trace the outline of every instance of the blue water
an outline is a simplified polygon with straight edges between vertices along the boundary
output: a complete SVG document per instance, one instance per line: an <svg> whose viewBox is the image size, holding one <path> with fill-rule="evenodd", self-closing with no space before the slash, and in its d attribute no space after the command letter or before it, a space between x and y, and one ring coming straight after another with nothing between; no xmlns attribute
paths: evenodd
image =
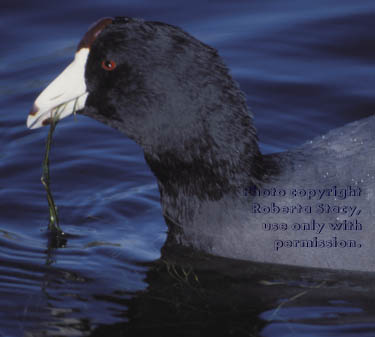
<svg viewBox="0 0 375 337"><path fill-rule="evenodd" d="M0 337L37 336L138 336L163 335L194 336L214 334L226 336L375 336L374 277L283 268L198 256L191 252L162 252L167 228L161 213L156 181L144 161L141 149L122 134L83 116L68 118L59 124L54 135L51 163L52 190L59 210L61 225L67 234L66 242L52 243L47 233L48 211L45 193L40 182L41 166L48 129L27 130L24 122L36 96L71 60L77 44L89 25L102 16L126 15L178 25L202 41L217 48L244 92L253 111L263 153L270 153L292 148L333 128L370 115L375 112L375 46L374 25L375 3L371 0L210 1L102 1L16 1L3 0L0 13L0 140Z"/></svg>

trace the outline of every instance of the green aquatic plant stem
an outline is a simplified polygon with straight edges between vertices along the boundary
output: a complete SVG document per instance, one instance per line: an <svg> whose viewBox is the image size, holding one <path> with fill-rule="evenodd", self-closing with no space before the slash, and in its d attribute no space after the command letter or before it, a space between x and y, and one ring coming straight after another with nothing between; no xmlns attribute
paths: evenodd
<svg viewBox="0 0 375 337"><path fill-rule="evenodd" d="M59 225L58 215L57 208L54 202L50 187L50 178L49 165L50 151L52 143L52 136L58 122L58 112L53 117L51 114L50 123L50 127L46 144L45 154L43 162L43 173L41 179L41 181L46 191L47 195L47 199L49 207L49 223L48 227L50 231L60 234L63 233Z"/></svg>
<svg viewBox="0 0 375 337"><path fill-rule="evenodd" d="M55 233L59 236L64 234L59 225L59 221L57 208L54 202L50 187L50 174L49 170L50 158L50 152L52 144L52 136L55 129L59 120L61 115L67 107L71 101L62 104L58 106L53 110L51 111L51 115L48 121L50 125L50 127L46 144L45 154L43 162L43 173L41 179L41 181L46 191L47 195L47 199L49 207L49 223L48 227L51 232ZM74 102L72 114L76 115L78 105L78 101L80 97L77 97Z"/></svg>

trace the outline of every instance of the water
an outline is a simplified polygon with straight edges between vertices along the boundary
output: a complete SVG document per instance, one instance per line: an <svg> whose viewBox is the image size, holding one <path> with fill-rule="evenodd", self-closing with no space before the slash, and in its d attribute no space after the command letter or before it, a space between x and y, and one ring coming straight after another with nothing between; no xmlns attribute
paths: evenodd
<svg viewBox="0 0 375 337"><path fill-rule="evenodd" d="M49 2L34 0L1 3L0 121L0 337L37 336L136 336L163 335L195 336L213 334L227 336L375 336L374 275L325 272L248 263L199 255L184 249L171 252L163 249L167 229L161 214L156 182L144 161L141 149L122 134L85 117L69 118L59 124L55 133L51 162L52 187L67 240L57 243L50 240L46 230L48 215L45 193L40 182L41 166L47 129L28 131L25 126L26 116L36 96L71 60L77 43L90 24L103 16L125 15L176 24L206 43L217 48L247 96L249 105L254 113L263 152L268 153L292 148L333 128L372 114L375 110L373 89L375 85L374 5L372 0L350 1L244 1L238 2L218 1L207 3L200 1L79 1Z"/></svg>

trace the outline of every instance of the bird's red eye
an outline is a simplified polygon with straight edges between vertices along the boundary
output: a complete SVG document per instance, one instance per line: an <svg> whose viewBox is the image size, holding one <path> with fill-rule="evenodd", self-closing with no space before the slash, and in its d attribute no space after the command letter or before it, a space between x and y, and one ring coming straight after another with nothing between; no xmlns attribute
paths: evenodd
<svg viewBox="0 0 375 337"><path fill-rule="evenodd" d="M116 63L112 60L103 60L102 63L102 68L107 71L111 71L115 69L116 67Z"/></svg>

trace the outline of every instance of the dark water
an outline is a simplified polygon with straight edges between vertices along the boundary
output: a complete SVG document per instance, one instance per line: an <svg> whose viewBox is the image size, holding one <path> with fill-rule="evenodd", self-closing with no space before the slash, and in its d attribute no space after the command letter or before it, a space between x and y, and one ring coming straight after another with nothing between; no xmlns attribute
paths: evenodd
<svg viewBox="0 0 375 337"><path fill-rule="evenodd" d="M102 16L126 15L176 24L206 43L217 48L245 92L254 114L263 152L274 152L294 147L333 128L369 115L375 111L374 91L375 83L375 4L373 0L289 1L155 1L148 0L110 1L8 1L1 2L0 21L0 138L0 336L146 336L163 335L186 336L228 335L259 336L375 336L374 275L339 273L247 263L199 255L187 250L161 250L166 237L166 226L161 214L156 182L145 163L140 148L121 134L85 117L69 118L59 124L55 133L51 167L53 189L67 241L57 244L50 241L47 234L48 213L45 195L40 180L42 158L48 129L26 130L25 119L35 97L71 60L77 43L90 24Z"/></svg>

